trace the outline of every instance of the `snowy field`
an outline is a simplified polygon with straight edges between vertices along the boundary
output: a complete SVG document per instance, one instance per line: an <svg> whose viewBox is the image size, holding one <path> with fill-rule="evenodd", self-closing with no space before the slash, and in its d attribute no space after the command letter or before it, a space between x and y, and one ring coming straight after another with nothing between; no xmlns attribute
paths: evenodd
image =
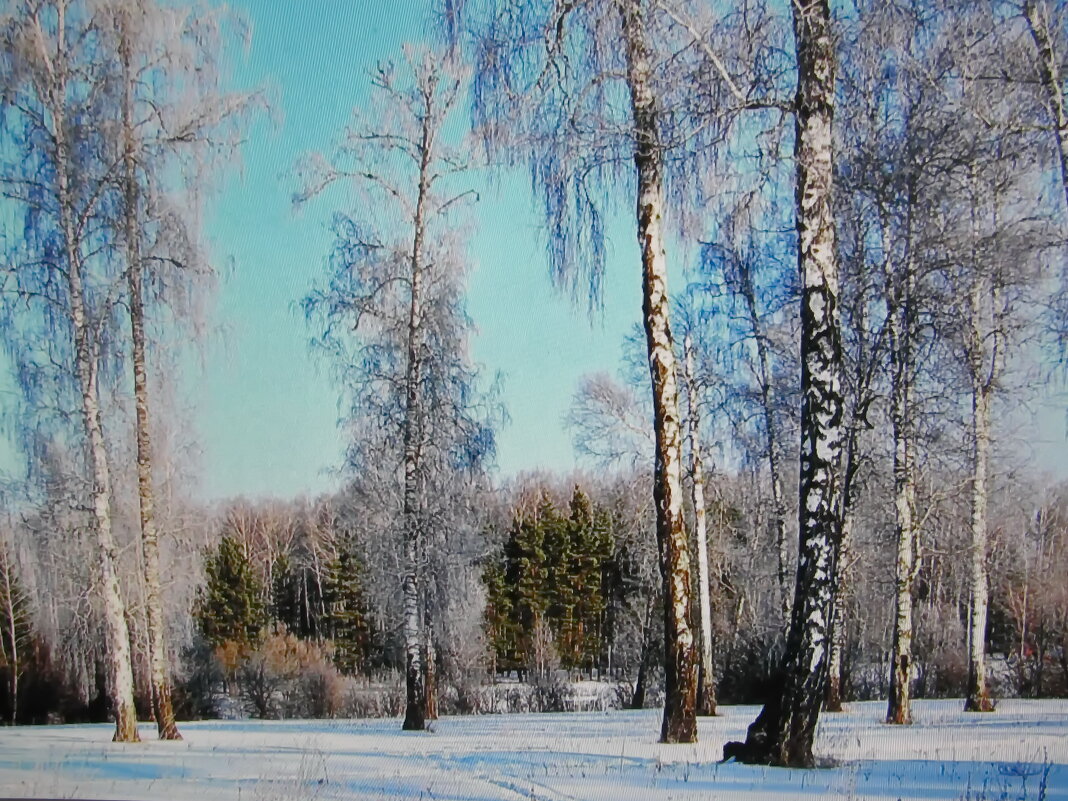
<svg viewBox="0 0 1068 801"><path fill-rule="evenodd" d="M660 710L528 715L496 715L441 719L430 733L402 733L397 720L315 721L215 721L183 724L184 743L154 741L154 726L142 725L143 745L110 744L110 725L0 728L0 796L99 799L386 799L561 800L844 798L913 799L1068 799L1068 701L1003 701L992 715L964 715L959 701L916 702L913 727L890 727L881 723L884 703L852 704L848 713L822 716L817 752L838 765L807 772L717 763L724 740L741 738L757 707L726 707L719 718L700 720L700 743L686 746L657 745Z"/></svg>

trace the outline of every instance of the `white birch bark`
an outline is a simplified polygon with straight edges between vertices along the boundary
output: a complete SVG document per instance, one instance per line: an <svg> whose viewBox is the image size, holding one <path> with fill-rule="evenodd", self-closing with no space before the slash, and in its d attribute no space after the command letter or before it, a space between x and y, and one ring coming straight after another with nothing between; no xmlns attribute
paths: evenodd
<svg viewBox="0 0 1068 801"><path fill-rule="evenodd" d="M620 0L626 63L626 78L629 89L636 141L634 155L637 177L636 219L643 274L643 317L652 387L656 446L654 484L654 500L657 512L657 533L664 590L665 630L665 706L661 736L662 743L692 742L696 741L696 667L691 619L691 572L689 551L682 514L681 420L679 411L676 362L669 322L669 304L663 222L665 208L663 153L659 138L657 98L652 85L653 56L646 33L643 0Z"/></svg>
<svg viewBox="0 0 1068 801"><path fill-rule="evenodd" d="M8 639L11 647L9 654L0 642L0 652L4 657L10 673L11 712L9 720L12 726L17 724L19 679L21 671L19 651L18 624L17 612L15 604L15 588L11 577L14 567L4 544L0 542L0 578L3 582L4 611L8 625Z"/></svg>
<svg viewBox="0 0 1068 801"><path fill-rule="evenodd" d="M145 585L149 666L153 711L160 740L182 740L175 721L168 673L162 602L158 534L155 520L145 336L139 225L137 219L137 182L135 156L137 146L134 132L132 54L129 11L124 14L120 48L123 67L123 103L125 227L135 406L135 428L139 509Z"/></svg>
<svg viewBox="0 0 1068 801"><path fill-rule="evenodd" d="M426 640L424 609L425 576L421 573L426 562L422 547L425 541L420 512L419 480L422 428L422 400L421 396L422 358L423 243L425 232L425 205L429 187L433 140L433 96L424 86L425 112L421 119L418 186L413 223L413 237L410 261L410 293L403 435L404 461L404 490L403 494L405 574L402 585L403 597L403 631L406 660L406 710L403 725L404 730L422 730L426 728L429 657Z"/></svg>
<svg viewBox="0 0 1068 801"><path fill-rule="evenodd" d="M795 104L796 215L799 246L798 260L801 288L801 432L799 529L799 557L790 627L781 670L781 687L750 726L745 743L726 743L723 756L747 762L810 768L814 763L812 748L818 716L825 697L841 535L840 478L843 437L842 352L838 305L839 288L833 205L833 120L836 60L828 0L796 0L792 5L797 56L798 82Z"/></svg>
<svg viewBox="0 0 1068 801"><path fill-rule="evenodd" d="M57 48L54 59L48 54L43 34L41 38L41 51L48 73L44 101L52 118L54 151L54 176L66 268L70 319L74 335L74 356L89 458L92 483L91 507L98 550L98 581L103 613L109 685L116 726L114 740L120 742L139 742L133 694L133 678L125 607L116 570L117 550L112 528L111 508L111 484L98 397L98 356L90 335L90 324L85 310L80 241L77 232L73 195L70 188L72 157L66 114L66 98L69 66L66 62L65 2L57 5ZM38 18L35 23L40 31L41 24Z"/></svg>
<svg viewBox="0 0 1068 801"><path fill-rule="evenodd" d="M843 712L845 674L845 654L847 643L846 628L847 624L843 588L845 581L845 570L851 559L851 543L853 516L848 505L844 505L842 521L838 598L836 599L831 638L831 648L828 660L829 665L828 688L824 709L829 712Z"/></svg>
<svg viewBox="0 0 1068 801"><path fill-rule="evenodd" d="M986 300L983 281L976 279L970 294L969 311L970 342L969 355L972 389L973 470L970 505L971 548L970 552L969 671L965 710L980 712L993 711L993 705L987 691L985 666L986 634L988 612L987 533L987 478L990 444L990 416L989 403L993 377L996 373L997 353L992 355L989 373L986 367L986 352L982 309Z"/></svg>
<svg viewBox="0 0 1068 801"><path fill-rule="evenodd" d="M716 700L714 683L712 613L705 499L703 469L699 439L700 419L693 363L692 338L687 334L684 338L684 364L688 414L686 420L687 439L690 457L691 496L694 513L694 527L698 553L699 609L700 616L699 671L697 706L697 715L710 716L716 714Z"/></svg>
<svg viewBox="0 0 1068 801"><path fill-rule="evenodd" d="M891 353L891 416L894 446L893 474L897 552L895 564L895 621L891 653L890 689L886 722L894 724L911 724L910 684L913 626L913 587L916 571L915 483L912 450L911 352L912 336L909 311L911 267L906 265L902 291L888 286L888 320Z"/></svg>

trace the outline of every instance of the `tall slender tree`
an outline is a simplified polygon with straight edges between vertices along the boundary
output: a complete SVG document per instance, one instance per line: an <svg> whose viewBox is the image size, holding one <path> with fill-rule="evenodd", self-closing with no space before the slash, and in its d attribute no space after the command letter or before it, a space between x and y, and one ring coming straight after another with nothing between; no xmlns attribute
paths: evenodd
<svg viewBox="0 0 1068 801"><path fill-rule="evenodd" d="M958 78L954 93L947 92L961 122L957 128L971 131L955 153L957 166L946 199L953 269L947 270L946 278L955 288L956 326L948 325L962 360L970 402L971 478L970 516L969 671L966 710L987 712L993 708L986 683L985 666L989 604L989 503L994 401L1010 380L1008 353L1026 338L1036 288L1042 283L1047 249L1063 238L1052 234L1049 203L1035 205L1033 188L1042 169L1044 147L1037 141L1025 105L1013 93L991 94L986 88L986 71L1003 60L999 22L977 9L963 8L956 13L971 32L951 53Z"/></svg>
<svg viewBox="0 0 1068 801"><path fill-rule="evenodd" d="M104 254L100 217L107 204L113 202L111 177L118 167L103 139L112 65L91 9L82 4L56 0L43 3L19 3L3 24L2 99L5 113L3 182L8 195L23 205L26 213L25 249L12 254L19 295L39 304L45 336L59 334L64 346L60 355L79 399L81 431L90 479L88 492L97 552L96 590L100 595L106 645L108 684L116 724L115 741L138 741L126 607L117 571L118 551L113 525L111 473L102 422L101 379L114 303L114 279ZM35 364L41 348L29 344L28 361ZM18 347L18 334L4 338L9 348Z"/></svg>
<svg viewBox="0 0 1068 801"><path fill-rule="evenodd" d="M221 92L217 86L224 70L215 51L225 39L229 20L223 11L167 7L152 1L110 0L99 20L111 23L112 44L117 54L121 136L115 150L121 154L122 169L116 180L121 194L121 220L115 221L125 252L135 414L134 419L138 497L147 620L148 657L154 716L161 739L180 739L172 707L160 575L160 551L153 474L145 282L156 288L154 297L185 330L195 329L196 299L213 273L199 245L197 207L213 185L212 170L236 152L239 126L262 101L259 92Z"/></svg>
<svg viewBox="0 0 1068 801"><path fill-rule="evenodd" d="M375 220L371 213L358 222L339 216L335 228L338 240L330 286L309 295L304 304L310 318L323 323L324 333L318 339L341 363L338 368L352 378L355 398L372 406L352 409L356 415L380 414L370 439L354 443L351 455L362 468L377 446L386 448L385 458L398 458L401 473L402 613L406 684L405 730L423 730L433 710L433 624L428 620L440 575L433 576L430 566L446 546L442 518L431 497L439 492L446 498L450 481L479 466L492 454L492 431L481 409L476 375L467 358L461 279L464 268L462 245L451 223L454 212L475 193L456 185L457 177L471 166L470 159L448 141L447 123L464 91L464 75L458 64L442 52L407 50L402 74L389 65L381 66L373 78L377 106L356 122L334 155L309 157L303 166L305 185L295 199L303 203L338 180L353 180L375 202L390 209ZM344 328L364 335L351 362Z"/></svg>
<svg viewBox="0 0 1068 801"><path fill-rule="evenodd" d="M843 403L841 393L842 351L837 303L839 287L833 204L834 149L832 126L835 97L836 54L828 0L804 0L792 4L796 56L797 82L795 110L796 210L801 298L801 459L799 521L799 559L790 627L781 670L781 687L749 728L745 743L727 743L723 755L747 762L806 767L814 764L812 749L816 725L826 691L831 628L834 613L840 538L840 463L843 438Z"/></svg>
<svg viewBox="0 0 1068 801"><path fill-rule="evenodd" d="M1068 204L1068 113L1062 76L1064 47L1064 27L1068 19L1068 8L1058 0L1023 0L1022 11L1034 48L1034 62L1040 81L1041 95L1049 115L1049 126L1054 144L1063 193Z"/></svg>
<svg viewBox="0 0 1068 801"><path fill-rule="evenodd" d="M689 549L682 514L682 437L676 357L670 322L666 245L669 187L691 172L671 173L701 141L702 126L686 131L689 110L683 99L691 37L659 3L648 0L604 0L579 5L549 0L499 0L478 25L475 115L490 144L514 148L504 155L528 162L537 189L544 199L549 231L548 246L552 275L576 287L578 279L588 279L591 297L597 298L604 265L604 209L607 191L623 178L632 186L643 301L642 318L650 379L655 440L653 491L664 596L666 701L661 736L663 742L692 742L696 737L695 709L697 676L691 598L693 590Z"/></svg>
<svg viewBox="0 0 1068 801"><path fill-rule="evenodd" d="M686 393L686 437L689 456L690 494L694 520L694 534L697 550L697 564L699 628L697 714L708 716L716 714L715 678L713 662L713 647L712 608L710 588L711 581L707 519L704 490L705 479L701 452L700 425L700 411L692 335L687 331L683 343L683 370Z"/></svg>

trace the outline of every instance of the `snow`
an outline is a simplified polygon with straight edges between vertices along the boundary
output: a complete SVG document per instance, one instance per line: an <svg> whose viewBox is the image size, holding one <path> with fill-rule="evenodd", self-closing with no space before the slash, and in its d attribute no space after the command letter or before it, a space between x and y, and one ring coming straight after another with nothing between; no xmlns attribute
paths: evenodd
<svg viewBox="0 0 1068 801"><path fill-rule="evenodd" d="M963 714L961 700L915 702L913 727L883 725L884 702L855 703L843 714L821 716L817 755L837 761L836 767L805 771L717 763L727 739L742 739L757 707L722 707L720 717L700 719L698 745L658 745L660 710L447 718L434 723L434 733L401 733L398 720L314 721L214 721L183 724L184 743L156 742L152 725L142 725L142 745L112 744L110 725L0 728L0 796L111 799L311 799L370 798L474 799L488 801L599 799L770 799L774 798L941 799L1068 799L1068 701L1003 700L994 714Z"/></svg>

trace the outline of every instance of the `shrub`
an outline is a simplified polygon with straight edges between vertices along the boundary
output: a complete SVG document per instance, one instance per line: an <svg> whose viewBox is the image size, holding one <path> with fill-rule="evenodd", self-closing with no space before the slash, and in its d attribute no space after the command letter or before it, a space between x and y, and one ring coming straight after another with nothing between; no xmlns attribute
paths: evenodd
<svg viewBox="0 0 1068 801"><path fill-rule="evenodd" d="M332 663L329 643L321 644L299 639L280 626L269 633L261 633L253 648L243 655L237 666L236 677L238 693L250 715L261 718L296 717L334 717L342 707L344 682Z"/></svg>

